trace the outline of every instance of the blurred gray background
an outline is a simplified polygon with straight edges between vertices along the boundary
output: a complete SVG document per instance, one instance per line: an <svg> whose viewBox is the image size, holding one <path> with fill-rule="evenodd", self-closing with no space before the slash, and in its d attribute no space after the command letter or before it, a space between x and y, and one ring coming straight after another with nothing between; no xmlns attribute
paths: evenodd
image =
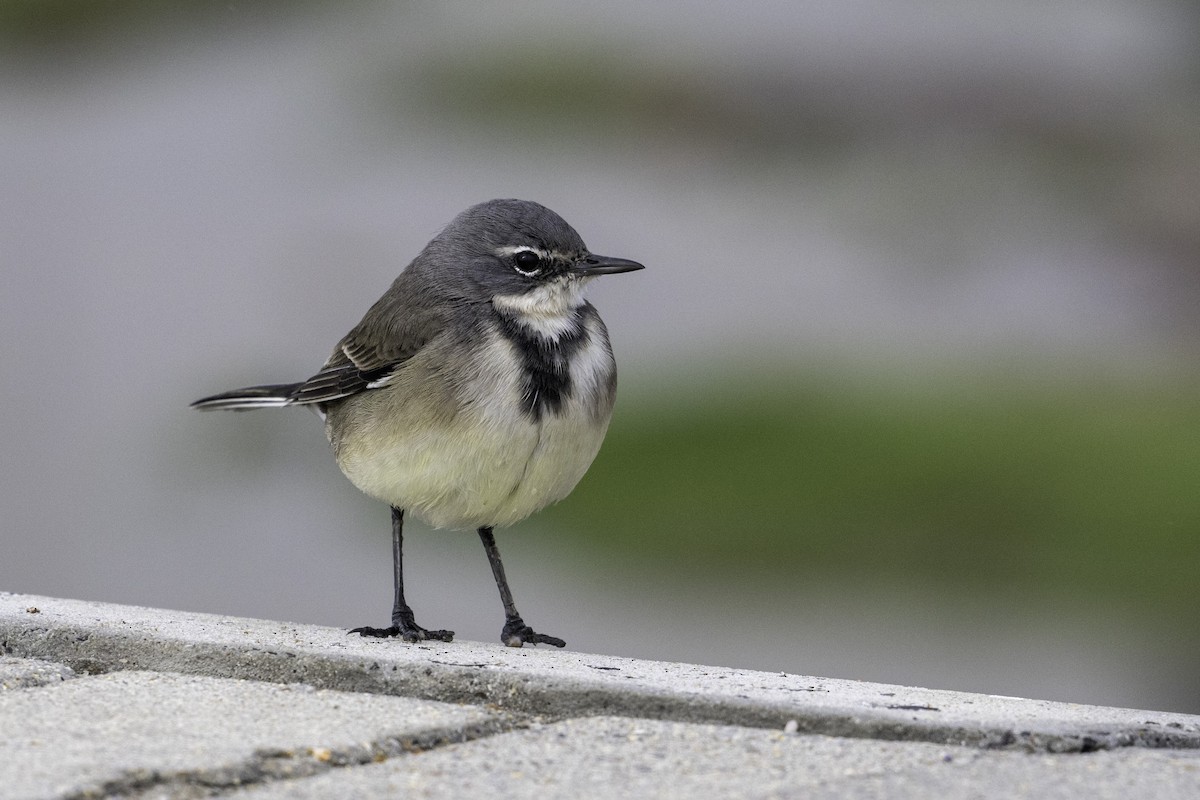
<svg viewBox="0 0 1200 800"><path fill-rule="evenodd" d="M622 370L621 394L606 449L572 498L498 537L518 602L528 621L576 650L1199 713L1200 380L1195 353L1200 327L1200 55L1194 4L1161 0L966 2L488 4L0 1L0 322L3 465L0 589L350 627L385 624L390 602L389 512L340 477L315 416L301 411L197 415L186 404L208 392L309 376L421 246L465 206L497 196L536 199L564 215L594 251L644 261L647 271L598 281L589 295L607 319ZM493 642L503 617L477 537L412 526L407 541L410 599L422 624Z"/></svg>

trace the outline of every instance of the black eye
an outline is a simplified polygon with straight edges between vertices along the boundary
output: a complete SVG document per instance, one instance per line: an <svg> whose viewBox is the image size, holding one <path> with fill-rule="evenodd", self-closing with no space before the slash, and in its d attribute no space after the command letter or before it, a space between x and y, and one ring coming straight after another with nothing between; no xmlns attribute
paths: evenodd
<svg viewBox="0 0 1200 800"><path fill-rule="evenodd" d="M538 254L532 251L525 250L514 253L513 260L515 269L525 275L533 275L541 269L542 261Z"/></svg>

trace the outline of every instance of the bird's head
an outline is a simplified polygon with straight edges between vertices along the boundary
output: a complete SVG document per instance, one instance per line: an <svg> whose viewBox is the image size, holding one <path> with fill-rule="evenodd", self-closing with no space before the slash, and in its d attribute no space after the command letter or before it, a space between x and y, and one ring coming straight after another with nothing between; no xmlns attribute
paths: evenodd
<svg viewBox="0 0 1200 800"><path fill-rule="evenodd" d="M498 199L475 205L460 214L434 239L418 261L452 284L470 286L481 300L493 301L497 306L528 315L557 315L579 306L582 302L582 286L596 276L644 269L639 262L591 254L578 233L556 213L538 203L512 199Z"/></svg>

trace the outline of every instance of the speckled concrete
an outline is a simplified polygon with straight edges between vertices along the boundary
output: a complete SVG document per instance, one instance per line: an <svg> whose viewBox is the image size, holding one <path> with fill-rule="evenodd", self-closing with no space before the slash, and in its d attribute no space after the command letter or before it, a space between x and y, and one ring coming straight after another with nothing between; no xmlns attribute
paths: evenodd
<svg viewBox="0 0 1200 800"><path fill-rule="evenodd" d="M807 797L1052 796L1090 798L1200 796L1200 717L670 663L471 642L409 644L349 636L338 629L0 593L0 798L162 797L387 797L394 796L591 797Z"/></svg>

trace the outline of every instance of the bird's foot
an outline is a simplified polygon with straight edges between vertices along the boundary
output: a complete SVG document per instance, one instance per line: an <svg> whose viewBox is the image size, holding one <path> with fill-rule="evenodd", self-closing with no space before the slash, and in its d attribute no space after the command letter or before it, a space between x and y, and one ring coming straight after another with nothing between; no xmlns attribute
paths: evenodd
<svg viewBox="0 0 1200 800"><path fill-rule="evenodd" d="M435 640L445 642L453 641L454 632L447 630L428 630L416 624L411 612L397 616L393 616L393 624L387 628L377 628L366 626L356 628L349 631L350 635L356 633L363 637L383 638L396 637L410 643L414 643L425 640Z"/></svg>
<svg viewBox="0 0 1200 800"><path fill-rule="evenodd" d="M561 648L565 646L565 641L556 637L538 633L524 623L519 615L508 619L501 633L501 642L510 647L520 647L526 644L536 645L545 644Z"/></svg>

